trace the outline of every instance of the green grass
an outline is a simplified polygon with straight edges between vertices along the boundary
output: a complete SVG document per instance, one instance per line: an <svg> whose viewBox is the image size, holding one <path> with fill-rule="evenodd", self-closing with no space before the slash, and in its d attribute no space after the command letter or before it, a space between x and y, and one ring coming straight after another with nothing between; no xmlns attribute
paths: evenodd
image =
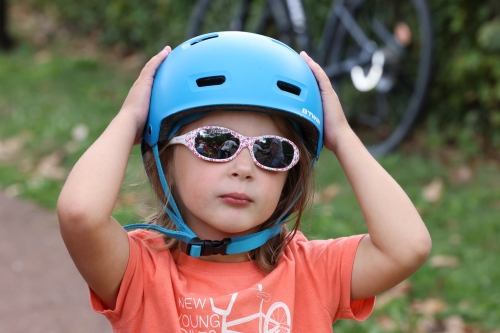
<svg viewBox="0 0 500 333"><path fill-rule="evenodd" d="M497 285L500 280L500 266L498 262L500 231L500 166L477 156L472 162L473 175L471 180L461 183L454 182L451 175L455 168L469 162L460 152L452 152L452 158L443 159L441 154L428 155L395 153L380 159L381 164L388 170L407 192L421 213L431 233L433 240L432 256L443 255L456 257L460 263L455 267L433 267L427 262L411 279L411 291L380 309L376 309L373 316L364 323L345 321L333 325L337 332L388 332L380 327L382 319L390 320L394 332L416 332L424 316L414 309L415 302L433 298L442 300L447 305L440 311L430 316L438 321L457 314L479 332L489 332L500 327L500 289ZM12 54L0 54L0 148L5 147L6 141L16 142L21 146L7 157L0 152L0 188L54 210L58 195L64 180L40 175L38 168L40 161L55 152L63 159L56 165L68 171L84 151L98 136L118 111L139 69L130 70L116 62L105 61L97 55L84 57L66 54L60 47L46 49L51 54L42 61L30 45L21 45ZM315 204L311 212L311 222L303 225L309 238L337 237L366 232L363 216L352 191L335 157L330 152L324 152L316 168L318 191L332 183L340 187L340 192L331 202ZM140 220L151 211L147 208L154 202L141 166L140 153L136 147L132 154L122 192L114 216L123 224ZM444 180L444 191L440 200L435 203L427 202L422 195L423 188L436 178ZM80 123L89 128L89 136L81 142L73 140L71 132Z"/></svg>
<svg viewBox="0 0 500 333"><path fill-rule="evenodd" d="M333 326L343 332L385 332L377 327L377 317L389 315L397 325L393 332L413 332L422 316L411 310L415 300L440 299L446 303L446 307L436 315L438 319L458 315L475 327L476 325L483 328L480 332L486 332L500 327L500 290L496 284L500 279L500 266L498 262L500 231L500 169L498 163L488 163L478 158L478 164L471 181L463 184L455 184L452 180L451 173L457 165L444 166L437 159L427 158L420 155L406 155L395 153L380 160L381 164L387 169L406 191L420 212L430 231L433 241L432 257L438 255L455 256L459 261L458 267L432 267L429 262L410 278L413 287L407 296L389 303L386 307L376 310L373 316L364 323L340 322ZM368 232L353 192L343 174L339 164L331 153L328 152L321 157L317 172L318 187L333 183L340 185L341 192L331 203L316 205L313 211L313 218L308 235L315 238L336 237ZM436 177L444 179L444 191L439 202L432 204L423 199L422 189ZM459 161L462 154L456 152ZM410 329L406 328L408 324L413 325Z"/></svg>
<svg viewBox="0 0 500 333"><path fill-rule="evenodd" d="M36 200L45 207L54 208L58 192L60 191L60 182L40 177L37 171L37 166L43 158L57 151L63 158L62 168L70 169L85 150L105 128L119 109L137 73L128 73L117 67L101 61L96 57L67 56L56 50L44 51L51 52L48 59L44 61L39 60L29 45L22 45L9 55L0 54L0 84L2 93L0 95L0 139L20 142L22 146L10 159L4 160L0 169L0 183L5 187L18 183L23 197ZM89 130L89 136L81 142L72 139L72 130L79 124L85 125Z"/></svg>

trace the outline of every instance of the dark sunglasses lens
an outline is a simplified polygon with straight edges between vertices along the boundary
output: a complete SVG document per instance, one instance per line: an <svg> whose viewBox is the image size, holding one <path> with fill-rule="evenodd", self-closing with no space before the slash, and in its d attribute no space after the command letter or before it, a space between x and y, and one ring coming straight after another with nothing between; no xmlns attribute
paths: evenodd
<svg viewBox="0 0 500 333"><path fill-rule="evenodd" d="M259 163L267 167L275 169L285 168L289 166L293 163L294 157L294 148L289 142L275 138L269 137L270 138L265 137L255 141L253 149L255 157Z"/></svg>
<svg viewBox="0 0 500 333"><path fill-rule="evenodd" d="M206 157L216 159L225 159L230 157L238 150L241 141L233 135L228 129L218 128L199 130L195 138L195 147L198 153Z"/></svg>

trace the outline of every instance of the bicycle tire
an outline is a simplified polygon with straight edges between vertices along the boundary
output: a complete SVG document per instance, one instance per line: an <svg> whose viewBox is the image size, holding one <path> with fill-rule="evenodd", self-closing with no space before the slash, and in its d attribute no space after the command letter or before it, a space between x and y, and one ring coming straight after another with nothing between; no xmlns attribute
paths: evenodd
<svg viewBox="0 0 500 333"><path fill-rule="evenodd" d="M418 36L417 41L424 41L420 51L421 62L419 61L418 72L414 91L404 104L404 110L395 112L396 120L392 118L387 121L382 121L380 126L371 131L382 138L373 144L373 139L367 138L367 133L372 134L356 125L355 112L351 111L356 105L366 94L356 95L353 100L346 97L346 87L341 88L341 80L330 75L331 82L338 94L350 123L369 151L375 156L384 155L399 145L411 129L419 112L426 94L429 80L432 60L432 31L430 13L425 0L412 0L403 2L403 4L411 3L416 10ZM224 30L241 30L263 34L280 40L290 45L294 38L288 34L293 34L290 27L282 24L278 29L274 20L286 20L288 16L286 9L272 12L268 9L266 20L261 18L266 16L262 14L268 1L264 0L199 0L194 8L187 30L187 37L190 38L205 33ZM329 22L329 27L333 32L331 40L321 42L331 45L326 47L329 52L329 60L319 59L320 64L324 67L341 62L343 46L347 32L338 21L336 25ZM347 5L354 4L351 10L354 14L362 5L378 0L346 0ZM386 11L388 0L383 0L379 7ZM241 19L236 29L232 23L238 15ZM221 9L230 14L225 16L225 21L220 14ZM401 4L396 0L392 0L392 3ZM365 107L374 104L372 103L365 103ZM271 3L280 4L279 0ZM389 120L393 124L386 124ZM382 136L379 132L385 132ZM411 66L415 65L410 61Z"/></svg>
<svg viewBox="0 0 500 333"><path fill-rule="evenodd" d="M400 66L399 72L396 76L396 82L390 90L385 92L378 92L374 89L370 92L363 93L356 90L346 75L339 77L330 77L332 84L339 95L339 99L343 104L344 111L351 125L373 156L384 155L398 146L411 130L423 104L429 85L432 62L432 33L431 18L427 3L423 0L397 1L383 0L384 15L399 6L406 6L410 4L414 10L416 21L410 22L414 31L418 31L418 35L412 35L413 39ZM339 20L338 21L329 51L329 60L325 66L333 65L340 66L345 55L349 52L348 48L353 46L353 42L349 43L350 35ZM367 111L360 111L353 108L364 108L373 107L373 100L381 102L382 98L388 103L390 97L394 104L392 109L385 109L390 112L384 120L379 117L380 122L378 126L371 126L366 125L368 118L376 125L377 119ZM356 8L349 8L355 19L360 19L362 7L369 3L376 3L378 0L358 0ZM414 80L411 92L401 93L403 82L409 79L401 74L409 72ZM417 62L416 73L408 69L414 67ZM415 61L416 54L415 50L419 46L418 57ZM370 16L373 20L373 7L371 7ZM393 8L387 8L387 4L392 4ZM370 129L374 132L367 135ZM375 108L384 107L379 104ZM346 1L348 6L350 1Z"/></svg>

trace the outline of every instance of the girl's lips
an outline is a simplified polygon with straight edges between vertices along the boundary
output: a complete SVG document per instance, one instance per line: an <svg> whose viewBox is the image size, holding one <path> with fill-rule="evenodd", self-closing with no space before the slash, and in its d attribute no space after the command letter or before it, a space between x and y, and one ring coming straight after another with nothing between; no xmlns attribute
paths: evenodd
<svg viewBox="0 0 500 333"><path fill-rule="evenodd" d="M220 196L220 199L224 202L229 204L243 206L248 205L253 202L251 198L244 194L240 193L227 193L229 194L224 194Z"/></svg>

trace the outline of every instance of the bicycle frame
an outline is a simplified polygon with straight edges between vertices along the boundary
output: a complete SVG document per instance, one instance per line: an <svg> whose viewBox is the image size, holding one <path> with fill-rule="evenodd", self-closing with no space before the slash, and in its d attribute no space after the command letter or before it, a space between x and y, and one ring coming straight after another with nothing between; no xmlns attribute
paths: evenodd
<svg viewBox="0 0 500 333"><path fill-rule="evenodd" d="M334 65L324 67L326 73L330 76L337 76L348 71L355 66L362 66L370 63L373 54L377 49L376 43L369 39L359 27L349 11L345 5L345 0L338 0L333 2L328 15L320 40L320 44L315 52L307 29L306 14L301 0L267 0L258 22L256 31L263 31L271 13L275 22L279 35L279 39L286 44L291 45L293 37L300 49L305 51L309 54L323 67L326 63L331 44L333 40L336 27L346 29L362 48L366 52L362 52L358 58L343 62L342 66ZM234 18L231 23L230 30L238 31L243 29L243 24L247 19L250 6L253 0L245 0L240 2L240 6ZM359 0L353 4L355 8L364 2L364 0Z"/></svg>
<svg viewBox="0 0 500 333"><path fill-rule="evenodd" d="M349 72L356 66L360 67L370 64L373 60L373 55L377 52L378 48L377 44L366 35L356 22L352 15L350 10L345 6L346 0L339 0L332 2L322 33L316 53L311 43L311 39L308 33L305 12L301 0L284 0L289 14L284 13L281 5L283 0L268 0L267 2L272 11L278 26L278 30L288 33L294 32L298 46L309 54L322 66L329 77L336 77L344 73ZM326 65L335 33L335 29L345 29L352 37L360 47L361 51L356 58L347 59L340 64ZM392 34L378 21L374 20L372 27L377 36L399 56L404 52L404 48L397 42ZM351 7L356 8L362 4L365 0L359 0L355 2L351 2ZM289 16L290 22L284 22Z"/></svg>

